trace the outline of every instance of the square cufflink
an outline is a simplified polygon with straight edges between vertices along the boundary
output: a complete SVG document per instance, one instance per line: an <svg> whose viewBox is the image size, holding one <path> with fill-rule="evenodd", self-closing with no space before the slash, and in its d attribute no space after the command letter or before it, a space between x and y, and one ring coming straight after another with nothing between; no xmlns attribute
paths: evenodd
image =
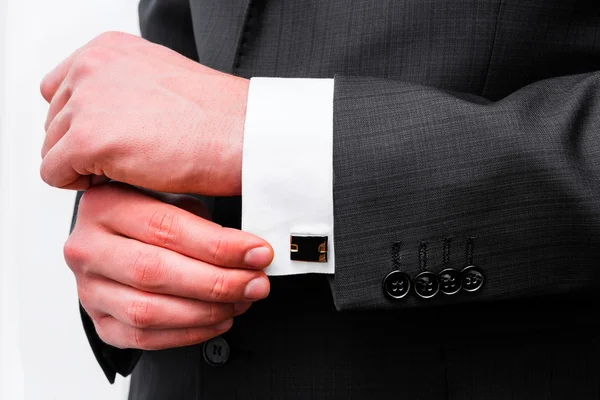
<svg viewBox="0 0 600 400"><path fill-rule="evenodd" d="M290 259L294 261L319 262L327 262L327 242L328 238L327 236L307 235L296 235L294 234L290 236Z"/></svg>

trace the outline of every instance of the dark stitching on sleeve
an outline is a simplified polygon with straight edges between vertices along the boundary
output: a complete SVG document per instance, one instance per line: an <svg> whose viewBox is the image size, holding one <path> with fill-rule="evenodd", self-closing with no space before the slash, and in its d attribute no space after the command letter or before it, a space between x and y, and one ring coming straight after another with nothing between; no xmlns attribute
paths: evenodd
<svg viewBox="0 0 600 400"><path fill-rule="evenodd" d="M400 270L401 260L401 242L396 242L392 243L392 258L393 266L395 270Z"/></svg>
<svg viewBox="0 0 600 400"><path fill-rule="evenodd" d="M466 265L468 266L473 265L473 261L474 245L475 238L473 237L469 237L468 239L467 237L466 250Z"/></svg>
<svg viewBox="0 0 600 400"><path fill-rule="evenodd" d="M419 267L421 271L426 271L427 269L427 242L421 242L419 246Z"/></svg>
<svg viewBox="0 0 600 400"><path fill-rule="evenodd" d="M450 262L450 246L452 239L450 238L444 238L443 241L443 267L444 269L449 268Z"/></svg>

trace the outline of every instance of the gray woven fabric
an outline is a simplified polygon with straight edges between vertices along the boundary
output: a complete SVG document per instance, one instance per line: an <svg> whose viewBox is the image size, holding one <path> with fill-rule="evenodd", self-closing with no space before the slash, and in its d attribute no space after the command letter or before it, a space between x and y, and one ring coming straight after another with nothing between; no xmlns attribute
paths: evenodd
<svg viewBox="0 0 600 400"><path fill-rule="evenodd" d="M419 273L419 244L427 241L428 270L439 272L443 267L443 238L452 238L449 266L461 269L468 265L465 256L466 238L474 238L473 262L485 272L486 282L481 291L473 296L438 296L427 301L429 305L571 292L598 288L600 284L600 115L600 73L591 73L547 80L530 85L495 103L475 98L468 99L430 87L384 79L337 77L336 82L334 120L334 217L336 252L335 297L340 309L421 306L424 302L415 295L396 302L386 299L381 289L382 277L393 268L390 244L400 240L403 248L401 269L413 276Z"/></svg>

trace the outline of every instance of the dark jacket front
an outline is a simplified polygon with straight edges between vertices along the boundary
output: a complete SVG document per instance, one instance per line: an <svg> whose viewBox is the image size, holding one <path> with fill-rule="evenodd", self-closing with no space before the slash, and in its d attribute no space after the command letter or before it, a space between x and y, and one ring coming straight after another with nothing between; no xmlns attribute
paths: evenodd
<svg viewBox="0 0 600 400"><path fill-rule="evenodd" d="M309 275L273 278L270 297L252 306L222 338L231 356L218 368L206 361L206 346L147 352L114 349L100 341L83 309L81 314L93 349L108 378L133 371L130 400L147 399L596 399L600 398L600 335L597 291L600 281L600 2L588 0L386 0L143 0L139 6L142 35L215 69L245 77L335 77L334 110L334 228L336 252L336 276ZM215 221L227 226L240 227L240 198L216 198L213 205ZM384 278L394 270L411 280L414 289L399 300L389 297L392 282ZM464 289L453 295L443 293L442 270L452 270ZM418 293L434 287L437 294L425 300ZM428 282L417 277L424 272L432 274Z"/></svg>

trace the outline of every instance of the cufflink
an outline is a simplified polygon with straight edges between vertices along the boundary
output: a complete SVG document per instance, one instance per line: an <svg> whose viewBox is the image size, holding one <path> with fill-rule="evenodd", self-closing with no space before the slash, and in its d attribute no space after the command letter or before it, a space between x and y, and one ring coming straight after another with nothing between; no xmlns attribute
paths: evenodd
<svg viewBox="0 0 600 400"><path fill-rule="evenodd" d="M290 235L290 259L294 261L319 262L327 262L327 244L328 238L327 236L305 235Z"/></svg>

